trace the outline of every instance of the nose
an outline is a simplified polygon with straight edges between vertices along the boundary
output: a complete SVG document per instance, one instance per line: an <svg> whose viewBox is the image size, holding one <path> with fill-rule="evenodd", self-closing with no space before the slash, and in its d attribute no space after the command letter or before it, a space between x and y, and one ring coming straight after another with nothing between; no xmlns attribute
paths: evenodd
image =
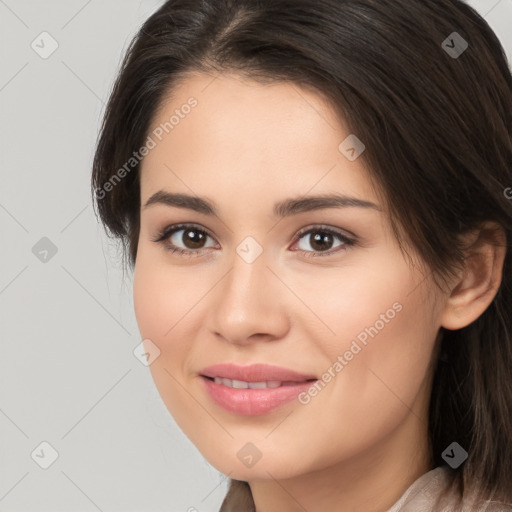
<svg viewBox="0 0 512 512"><path fill-rule="evenodd" d="M235 254L233 258L231 268L214 289L212 299L212 306L208 323L210 331L230 343L238 345L246 345L259 340L269 341L279 339L285 336L289 328L290 324L286 309L286 293L292 294L277 276L275 271L270 268L263 252L254 262L248 263Z"/></svg>

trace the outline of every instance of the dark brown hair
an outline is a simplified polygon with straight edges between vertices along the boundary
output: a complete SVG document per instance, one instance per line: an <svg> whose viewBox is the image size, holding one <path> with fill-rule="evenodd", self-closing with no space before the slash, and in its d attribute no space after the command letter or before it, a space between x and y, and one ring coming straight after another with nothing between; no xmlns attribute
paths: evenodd
<svg viewBox="0 0 512 512"><path fill-rule="evenodd" d="M128 49L107 106L93 165L92 183L95 205L108 234L120 239L133 267L136 262L140 206L139 164L127 170L126 163L144 143L154 115L175 86L191 72L234 72L260 82L288 81L313 89L325 97L367 148L362 157L389 210L393 230L401 247L405 239L420 253L436 282L454 274L464 265L464 252L460 236L491 220L504 230L508 246L512 237L512 202L504 191L512 185L512 77L505 53L493 31L476 11L460 0L169 0L145 22ZM445 464L441 453L455 440L469 453L465 463L453 471L454 488L461 497L476 488L482 498L512 502L512 254L507 250L500 287L492 303L477 320L460 330L441 329L442 350L447 361L436 360L429 416L429 430L433 467ZM221 511L255 510L247 483L233 481ZM450 54L444 41L454 46L453 37L462 38L469 45L461 55ZM125 165L122 179L116 172Z"/></svg>

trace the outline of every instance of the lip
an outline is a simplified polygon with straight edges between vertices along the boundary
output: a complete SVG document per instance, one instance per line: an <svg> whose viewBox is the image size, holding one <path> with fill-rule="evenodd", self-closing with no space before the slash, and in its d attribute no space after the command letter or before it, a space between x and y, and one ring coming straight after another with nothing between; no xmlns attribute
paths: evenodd
<svg viewBox="0 0 512 512"><path fill-rule="evenodd" d="M301 382L318 378L314 375L310 374L303 374L287 368L265 364L253 364L246 366L241 366L230 363L223 363L204 368L200 373L200 375L212 378L219 377L223 378L240 380L248 382L273 381L290 382Z"/></svg>
<svg viewBox="0 0 512 512"><path fill-rule="evenodd" d="M317 380L315 376L308 374L302 374L286 368L262 364L255 364L248 366L239 366L232 364L219 364L205 368L201 371L200 376L207 394L215 403L229 412L240 415L251 416L264 414L274 410L297 398L300 393L308 390ZM240 380L248 382L279 381L284 384L274 388L252 388L238 389L216 383L212 379L216 377Z"/></svg>

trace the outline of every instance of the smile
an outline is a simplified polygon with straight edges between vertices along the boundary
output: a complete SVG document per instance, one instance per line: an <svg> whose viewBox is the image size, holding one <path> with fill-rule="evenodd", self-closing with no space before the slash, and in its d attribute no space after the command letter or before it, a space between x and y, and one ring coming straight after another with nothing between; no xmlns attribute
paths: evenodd
<svg viewBox="0 0 512 512"><path fill-rule="evenodd" d="M220 384L231 388L238 389L256 389L273 388L277 388L281 386L287 386L297 384L297 382L268 381L253 382L249 382L240 380L217 377L213 379L216 384Z"/></svg>
<svg viewBox="0 0 512 512"><path fill-rule="evenodd" d="M230 413L245 416L252 416L265 414L280 408L290 402L297 399L299 394L307 391L317 380L293 381L259 381L251 382L234 379L230 379L219 377L208 377L201 374L200 379L207 397L216 405Z"/></svg>

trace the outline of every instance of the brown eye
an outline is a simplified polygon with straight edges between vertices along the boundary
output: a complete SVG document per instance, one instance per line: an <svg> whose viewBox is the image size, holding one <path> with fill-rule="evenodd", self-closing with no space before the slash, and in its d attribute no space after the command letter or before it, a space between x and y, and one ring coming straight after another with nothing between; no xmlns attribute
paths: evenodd
<svg viewBox="0 0 512 512"><path fill-rule="evenodd" d="M328 256L339 252L345 250L349 247L355 245L355 241L341 233L328 228L320 227L315 227L299 234L299 248L298 250L305 254L306 257ZM333 245L337 239L340 243L334 246L335 251L333 249ZM306 249L308 244L312 250ZM305 240L301 248L300 245Z"/></svg>
<svg viewBox="0 0 512 512"><path fill-rule="evenodd" d="M163 244L166 250L186 256L200 256L207 248L211 248L214 246L206 246L208 238L213 240L213 236L209 232L194 225L186 224L167 226L153 241ZM295 243L304 246L292 250L302 252L306 257L329 256L345 250L356 244L356 240L348 237L342 233L326 227L319 226L305 230L298 234L299 240ZM308 239L312 250L308 250L305 243ZM335 245L337 240L339 245Z"/></svg>
<svg viewBox="0 0 512 512"><path fill-rule="evenodd" d="M208 238L212 238L208 232L193 225L184 224L182 225L176 225L167 227L159 234L157 238L153 240L154 242L163 243L165 248L170 251L186 255L200 255L202 251L206 248L205 243Z"/></svg>
<svg viewBox="0 0 512 512"><path fill-rule="evenodd" d="M187 229L177 231L183 231L183 235L180 236L181 241L185 244L187 248L194 249L201 249L207 236L205 233L200 231L195 228L189 228Z"/></svg>

